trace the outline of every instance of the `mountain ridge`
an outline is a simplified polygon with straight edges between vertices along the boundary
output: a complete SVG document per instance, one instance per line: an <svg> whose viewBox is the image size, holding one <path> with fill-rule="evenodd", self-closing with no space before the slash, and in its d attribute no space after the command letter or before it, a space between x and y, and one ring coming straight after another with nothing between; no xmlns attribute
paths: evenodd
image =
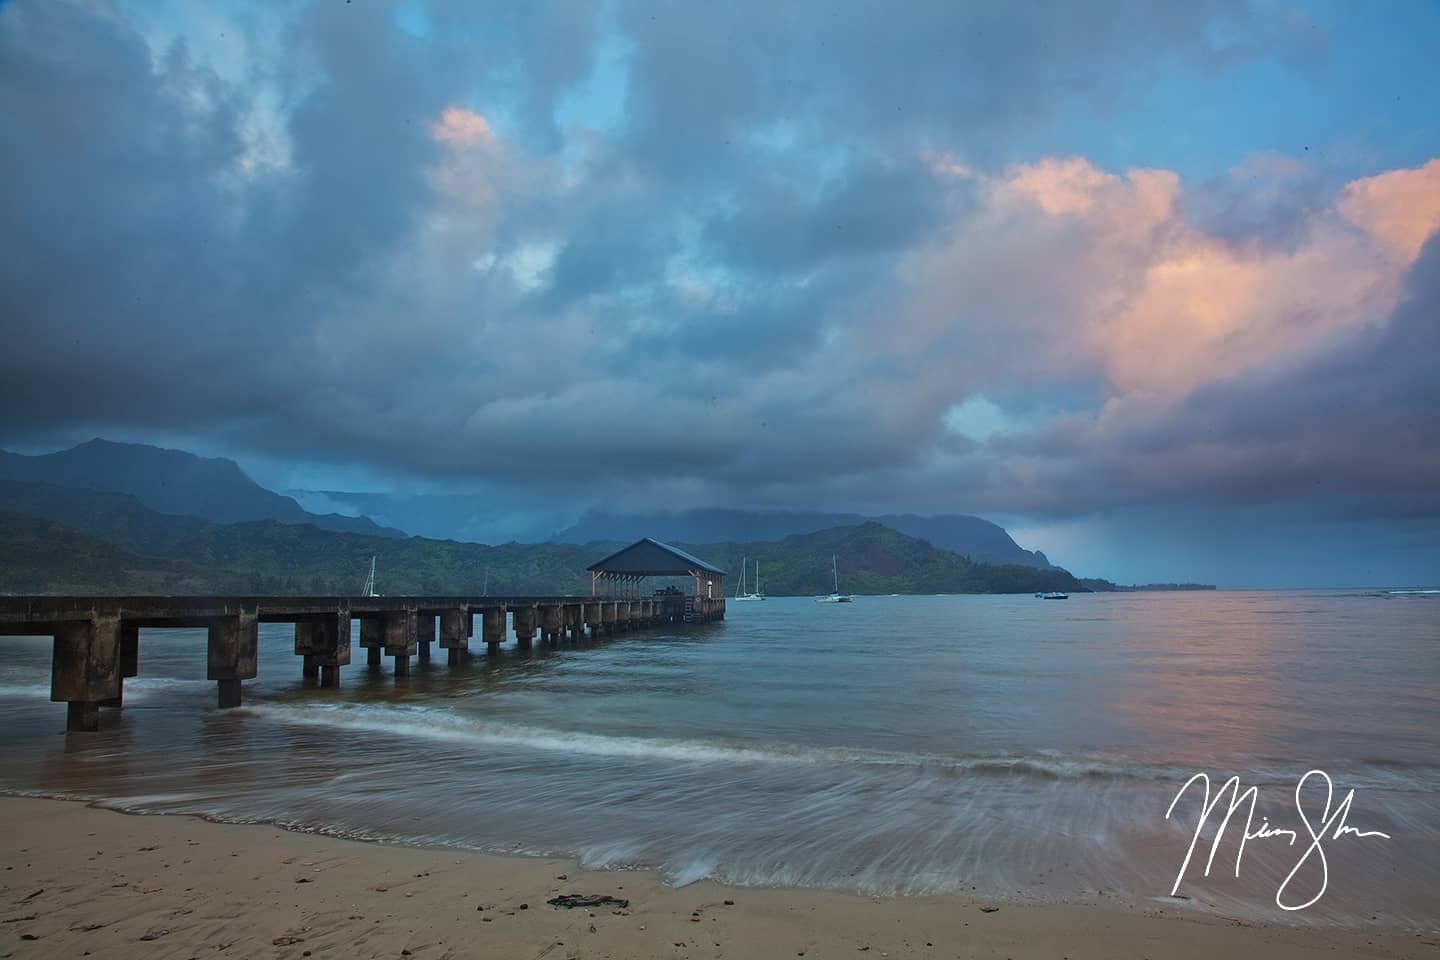
<svg viewBox="0 0 1440 960"><path fill-rule="evenodd" d="M1042 552L1026 550L1018 545L1002 527L982 518L963 514L918 515L914 514L889 514L870 516L854 513L837 513L813 511L754 511L709 508L682 511L620 514L602 510L587 511L576 523L554 534L549 542L584 543L598 540L627 542L642 536L653 536L663 541L768 542L839 526L852 526L872 521L980 562L1021 564L1042 569L1057 569Z"/></svg>
<svg viewBox="0 0 1440 960"><path fill-rule="evenodd" d="M396 594L480 594L487 586L492 594L585 594L591 590L586 567L622 544L511 544L496 546L415 537L402 539L325 530L311 525L265 520L225 524L150 510L131 496L48 485L0 481L0 493L9 505L0 520L0 538L7 552L0 567L0 593L45 593L79 586L65 558L66 544L74 544L87 591L110 592L242 591L258 594L353 594L359 591L372 556L378 559L381 592ZM809 595L830 591L830 556L838 554L842 585L850 593L991 593L1058 589L1082 591L1087 588L1066 571L978 563L871 521L765 543L676 543L737 576L741 557L763 557L767 593Z"/></svg>
<svg viewBox="0 0 1440 960"><path fill-rule="evenodd" d="M310 524L328 530L392 537L407 536L403 531L382 527L368 518L306 512L294 499L271 491L251 479L233 459L201 457L192 453L145 444L122 443L96 438L64 450L34 456L0 450L0 479L129 495L154 512L199 517L216 522L227 523L269 519L284 523Z"/></svg>

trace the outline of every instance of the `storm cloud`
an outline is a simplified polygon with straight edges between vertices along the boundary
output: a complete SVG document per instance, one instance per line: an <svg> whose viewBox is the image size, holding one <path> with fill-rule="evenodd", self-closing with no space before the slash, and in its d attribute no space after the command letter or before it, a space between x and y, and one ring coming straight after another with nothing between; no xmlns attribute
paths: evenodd
<svg viewBox="0 0 1440 960"><path fill-rule="evenodd" d="M1336 43L1325 20L1271 3L956 4L734 3L700 14L673 4L302 3L271 9L17 0L0 8L0 105L11 132L0 158L0 295L6 348L0 358L0 434L8 444L41 448L95 435L162 440L259 464L302 464L308 477L357 468L391 489L493 490L498 505L544 494L575 505L806 507L911 512L970 511L1051 521L1136 505L1341 502L1370 513L1440 518L1440 441L1432 362L1440 304L1440 142L1399 164L1235 147L1227 165L1203 173L1141 150L1118 166L1109 125L1138 115L1155 76L1223 87L1257 65L1321 85ZM966 427L974 409L989 411L985 429Z"/></svg>

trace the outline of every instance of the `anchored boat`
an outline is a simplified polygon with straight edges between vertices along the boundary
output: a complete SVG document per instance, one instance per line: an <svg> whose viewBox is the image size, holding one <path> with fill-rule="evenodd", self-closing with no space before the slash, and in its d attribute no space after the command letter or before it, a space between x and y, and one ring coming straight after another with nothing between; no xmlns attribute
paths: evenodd
<svg viewBox="0 0 1440 960"><path fill-rule="evenodd" d="M836 555L832 554L832 573L834 580L834 592L827 596L816 598L816 602L827 603L848 603L852 602L852 597L848 595L843 595L838 592L838 568L836 559Z"/></svg>
<svg viewBox="0 0 1440 960"><path fill-rule="evenodd" d="M734 601L750 601L767 599L760 591L760 584L759 563L757 559L755 566L755 585L752 592L746 592L746 567L748 562L747 558L742 557L742 565L740 582Z"/></svg>

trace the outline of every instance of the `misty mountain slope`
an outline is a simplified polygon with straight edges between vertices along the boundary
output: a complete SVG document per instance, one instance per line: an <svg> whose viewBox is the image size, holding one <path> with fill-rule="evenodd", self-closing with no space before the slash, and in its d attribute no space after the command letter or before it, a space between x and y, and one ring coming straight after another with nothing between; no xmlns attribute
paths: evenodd
<svg viewBox="0 0 1440 960"><path fill-rule="evenodd" d="M81 589L99 592L247 592L261 594L357 594L374 556L381 593L400 594L506 594L588 594L591 581L585 568L622 544L511 544L496 546L415 537L403 539L322 530L308 524L286 524L271 520L224 524L151 510L129 495L0 480L10 531L1 590L8 592L56 592ZM830 592L830 555L838 555L842 589L854 593L911 593L1026 592L1042 589L1084 590L1066 571L978 563L873 522L767 541L748 543L680 544L732 573L726 590L733 593L742 556L760 560L766 593L805 595ZM66 552L74 549L75 564L67 568Z"/></svg>
<svg viewBox="0 0 1440 960"><path fill-rule="evenodd" d="M223 523L263 520L312 525L330 530L398 537L406 535L401 531L382 527L367 518L311 514L302 509L296 501L266 489L249 478L233 460L206 457L142 444L116 443L98 438L66 450L32 457L0 450L0 478L130 495L149 508L162 513L193 516Z"/></svg>
<svg viewBox="0 0 1440 960"><path fill-rule="evenodd" d="M1042 552L1022 549L1001 526L981 518L959 514L927 517L910 514L867 517L858 514L793 511L751 511L716 509L630 514L616 514L605 511L588 511L577 523L552 537L553 542L631 541L647 535L663 540L696 543L778 541L788 537L832 528L854 526L872 519L890 528L978 561L1048 568L1052 565Z"/></svg>
<svg viewBox="0 0 1440 960"><path fill-rule="evenodd" d="M200 534L215 523L199 517L164 513L152 510L132 495L43 483L0 479L0 509L47 520L105 540L120 549L147 556L168 555L178 543Z"/></svg>
<svg viewBox="0 0 1440 960"><path fill-rule="evenodd" d="M955 514L924 516L909 514L891 515L871 518L884 525L905 534L926 540L939 547L967 555L975 560L992 563L1010 563L1047 568L1053 566L1043 552L1027 550L1019 546L1005 529L999 525L979 517Z"/></svg>
<svg viewBox="0 0 1440 960"><path fill-rule="evenodd" d="M1020 564L992 564L975 561L872 520L856 525L835 527L773 541L743 543L677 544L728 571L726 589L734 595L742 557L749 559L748 576L753 578L755 561L761 564L761 588L768 595L822 595L833 590L831 555L836 556L841 592L857 594L1024 593L1042 590L1085 591L1089 589L1069 573L1057 568L1044 569Z"/></svg>

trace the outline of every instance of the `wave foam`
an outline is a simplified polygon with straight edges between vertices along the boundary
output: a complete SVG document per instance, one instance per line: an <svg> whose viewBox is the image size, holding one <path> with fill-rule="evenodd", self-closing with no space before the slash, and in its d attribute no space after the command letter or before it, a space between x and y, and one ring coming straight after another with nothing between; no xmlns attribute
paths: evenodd
<svg viewBox="0 0 1440 960"><path fill-rule="evenodd" d="M1016 776L1060 780L1099 779L1153 780L1182 780L1190 774L1175 768L1094 759L1035 756L951 756L784 744L738 744L704 740L679 740L611 735L481 720L442 708L369 704L331 704L313 705L261 704L244 708L250 713L279 722L413 736L442 741L510 747L596 756L697 763L756 764L790 764L921 768L939 773Z"/></svg>

